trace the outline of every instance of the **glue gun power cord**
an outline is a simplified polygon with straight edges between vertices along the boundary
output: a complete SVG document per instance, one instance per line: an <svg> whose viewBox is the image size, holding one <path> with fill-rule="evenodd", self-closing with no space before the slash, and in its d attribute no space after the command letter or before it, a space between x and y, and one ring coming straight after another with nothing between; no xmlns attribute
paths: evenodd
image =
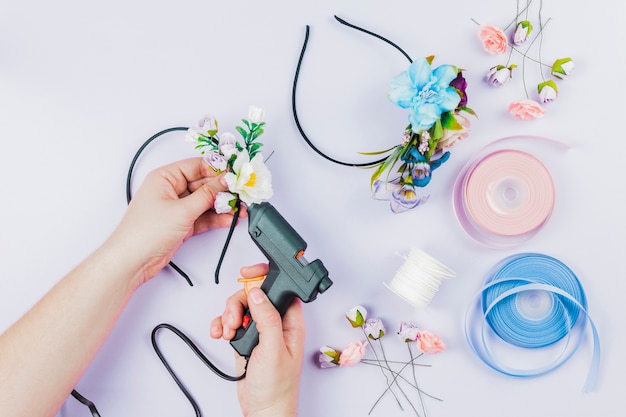
<svg viewBox="0 0 626 417"><path fill-rule="evenodd" d="M222 379L235 382L243 379L246 375L248 362L246 357L246 363L244 371L240 376L232 376L225 373L215 366L200 350L194 342L177 328L167 323L163 323L156 326L153 330L151 336L152 345L157 355L165 367L193 408L195 413L196 417L202 417L201 411L196 401L173 370L167 361L158 345L156 336L159 331L164 329L170 331L180 338L207 367ZM75 398L84 405L88 407L93 417L101 417L95 406L95 404L83 396L74 389L71 394Z"/></svg>

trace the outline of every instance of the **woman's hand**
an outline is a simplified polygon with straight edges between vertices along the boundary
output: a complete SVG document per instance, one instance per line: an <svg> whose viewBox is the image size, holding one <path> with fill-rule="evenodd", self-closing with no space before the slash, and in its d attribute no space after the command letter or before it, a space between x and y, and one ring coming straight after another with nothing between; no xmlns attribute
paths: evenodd
<svg viewBox="0 0 626 417"><path fill-rule="evenodd" d="M259 417L263 416L284 417L297 415L299 384L303 357L305 334L305 327L300 300L296 298L282 318L262 290L258 288L251 288L247 297L243 290L236 293L227 300L223 315L213 320L211 327L211 337L231 340L234 336L237 328L241 327L244 310L248 307L259 332L259 343L254 349L248 363L246 377L238 383L238 396L243 414L247 417ZM244 278L252 278L267 274L269 268L265 263L242 268L241 273ZM236 354L238 372L242 373L246 364L244 358Z"/></svg>

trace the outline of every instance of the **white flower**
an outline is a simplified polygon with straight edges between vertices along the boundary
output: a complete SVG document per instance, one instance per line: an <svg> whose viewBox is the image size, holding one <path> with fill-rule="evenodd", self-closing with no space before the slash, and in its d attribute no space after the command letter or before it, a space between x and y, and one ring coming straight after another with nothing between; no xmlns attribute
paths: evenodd
<svg viewBox="0 0 626 417"><path fill-rule="evenodd" d="M231 192L237 193L242 201L248 205L262 202L269 199L273 195L273 191L271 183L271 174L265 165L261 154L256 154L251 161L247 150L244 150L238 154L233 165L233 171L226 174L225 179Z"/></svg>
<svg viewBox="0 0 626 417"><path fill-rule="evenodd" d="M215 212L219 214L231 212L233 207L231 206L230 202L236 199L236 196L229 192L219 192L217 193L214 205Z"/></svg>
<svg viewBox="0 0 626 417"><path fill-rule="evenodd" d="M512 71L517 65L512 65L508 67L501 65L496 66L492 67L486 75L486 79L492 86L496 87L500 87L507 83L512 76Z"/></svg>
<svg viewBox="0 0 626 417"><path fill-rule="evenodd" d="M362 305L358 305L353 307L345 313L345 316L354 328L363 326L367 318L367 311Z"/></svg>
<svg viewBox="0 0 626 417"><path fill-rule="evenodd" d="M198 139L201 135L200 131L199 133L195 128L189 128L186 132L184 139L186 142L193 143L198 143Z"/></svg>
<svg viewBox="0 0 626 417"><path fill-rule="evenodd" d="M462 115L458 113L455 113L454 116L457 121L461 126L463 128L454 130L452 129L444 129L442 138L438 141L437 145L437 149L445 151L454 146L457 141L464 139L469 136L469 133L471 124L469 118Z"/></svg>
<svg viewBox="0 0 626 417"><path fill-rule="evenodd" d="M252 123L259 123L263 122L264 117L264 113L263 109L252 105L249 108L248 116L248 120Z"/></svg>
<svg viewBox="0 0 626 417"><path fill-rule="evenodd" d="M532 25L529 21L525 20L519 22L516 26L513 37L513 44L517 46L521 45L527 41L533 29Z"/></svg>
<svg viewBox="0 0 626 417"><path fill-rule="evenodd" d="M412 323L403 321L400 325L400 328L398 332L399 337L405 342L412 342L417 340L419 332L419 329Z"/></svg>
<svg viewBox="0 0 626 417"><path fill-rule="evenodd" d="M558 96L558 89L555 82L551 80L538 84L538 89L540 100L544 103L548 103L554 101Z"/></svg>
<svg viewBox="0 0 626 417"><path fill-rule="evenodd" d="M378 318L368 318L363 328L364 332L370 339L375 340L379 339L385 335L385 329L382 320Z"/></svg>
<svg viewBox="0 0 626 417"><path fill-rule="evenodd" d="M231 156L237 152L236 139L235 135L229 132L223 132L220 136L218 148L219 152L228 160Z"/></svg>
<svg viewBox="0 0 626 417"><path fill-rule="evenodd" d="M551 68L551 74L555 77L560 79L564 79L568 77L572 72L574 68L574 63L571 58L560 58L562 59L557 59L554 63Z"/></svg>
<svg viewBox="0 0 626 417"><path fill-rule="evenodd" d="M198 130L204 134L206 134L210 137L215 136L218 131L218 123L213 115L207 115L200 120L198 124Z"/></svg>

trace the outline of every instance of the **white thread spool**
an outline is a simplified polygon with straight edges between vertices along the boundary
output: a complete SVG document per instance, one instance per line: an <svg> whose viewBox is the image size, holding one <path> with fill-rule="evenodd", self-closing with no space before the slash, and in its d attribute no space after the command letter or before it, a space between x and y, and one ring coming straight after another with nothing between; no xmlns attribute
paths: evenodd
<svg viewBox="0 0 626 417"><path fill-rule="evenodd" d="M427 306L438 291L442 282L456 276L455 272L450 269L429 255L417 248L412 248L409 252L408 256L405 256L405 262L399 269L389 284L385 283L383 284L401 298L418 308L423 308Z"/></svg>

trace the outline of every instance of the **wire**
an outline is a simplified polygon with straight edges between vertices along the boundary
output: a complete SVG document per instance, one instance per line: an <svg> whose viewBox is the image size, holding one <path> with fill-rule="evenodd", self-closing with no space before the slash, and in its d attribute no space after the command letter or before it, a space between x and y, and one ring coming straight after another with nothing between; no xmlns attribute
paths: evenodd
<svg viewBox="0 0 626 417"><path fill-rule="evenodd" d="M75 390L72 390L71 395L81 403L89 408L90 411L93 417L100 417L100 415L96 408L94 403L83 396Z"/></svg>
<svg viewBox="0 0 626 417"><path fill-rule="evenodd" d="M157 133L152 136L142 144L135 154L132 160L128 170L126 182L126 196L127 204L129 204L132 198L131 191L132 174L137 161L142 153L149 144L162 135L175 131L184 131L188 130L188 127L173 127L171 128L165 129ZM185 279L190 286L194 286L189 276L180 268L174 262L170 261L169 264L173 269Z"/></svg>
<svg viewBox="0 0 626 417"><path fill-rule="evenodd" d="M360 167L372 167L385 161L387 157L382 158L371 162L359 163L346 162L338 160L329 156L317 148L308 137L302 127L297 113L296 98L297 85L301 68L309 37L310 30L310 26L306 25L305 37L295 72L292 90L292 111L296 125L302 137L312 150L324 158L334 163L345 166ZM411 62L413 61L406 52L396 44L380 35L352 24L342 19L335 15L335 19L340 23L346 26L368 34L381 40L387 43L395 48L399 51Z"/></svg>
<svg viewBox="0 0 626 417"><path fill-rule="evenodd" d="M165 358L158 345L156 337L157 333L163 328L172 332L180 338L208 368L221 378L233 382L241 380L246 376L248 362L247 359L243 374L239 376L231 376L223 372L214 365L185 334L175 327L167 323L163 323L158 325L153 329L151 337L153 347L157 355L169 373L192 406L197 417L202 416L199 406L193 397L173 370Z"/></svg>

